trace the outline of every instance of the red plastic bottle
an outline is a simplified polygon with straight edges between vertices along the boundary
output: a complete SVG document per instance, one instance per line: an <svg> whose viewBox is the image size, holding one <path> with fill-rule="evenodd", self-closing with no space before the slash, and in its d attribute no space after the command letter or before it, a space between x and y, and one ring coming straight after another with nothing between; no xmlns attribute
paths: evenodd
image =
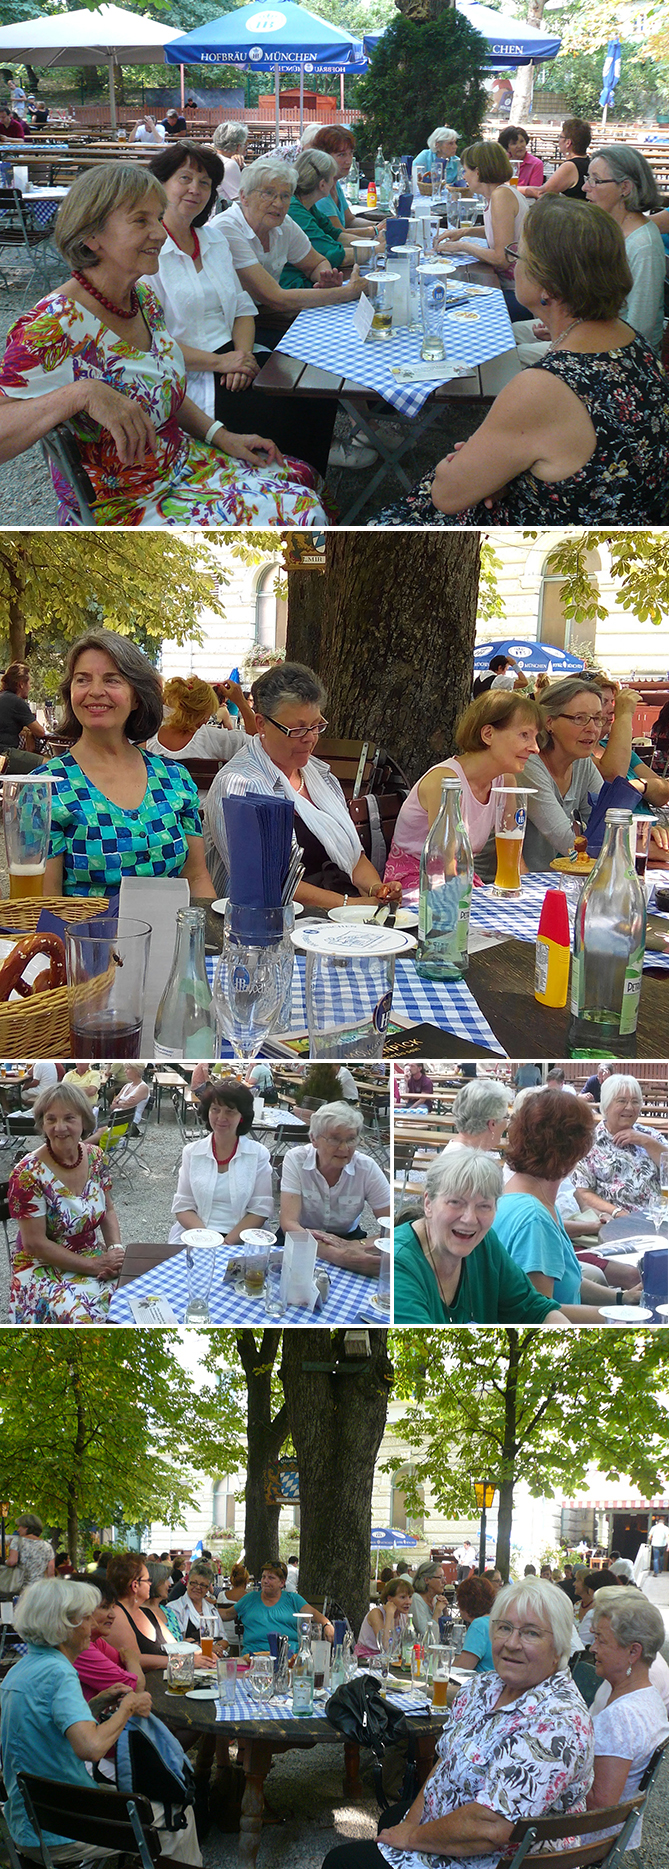
<svg viewBox="0 0 669 1869"><path fill-rule="evenodd" d="M564 1007L567 1001L570 955L570 933L567 901L565 893L558 889L547 889L542 908L536 945L535 997L539 1003L556 1008Z"/></svg>

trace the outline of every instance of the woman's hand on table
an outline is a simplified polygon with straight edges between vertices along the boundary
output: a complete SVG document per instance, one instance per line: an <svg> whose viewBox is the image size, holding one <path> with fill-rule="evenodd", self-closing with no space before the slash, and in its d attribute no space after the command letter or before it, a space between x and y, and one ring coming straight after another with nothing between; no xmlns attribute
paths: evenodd
<svg viewBox="0 0 669 1869"><path fill-rule="evenodd" d="M370 886L370 897L380 903L387 903L394 906L401 906L402 900L402 885L400 881L391 881L385 882L381 881Z"/></svg>
<svg viewBox="0 0 669 1869"><path fill-rule="evenodd" d="M234 350L226 354L226 367L220 376L221 385L230 391L237 391L247 388L258 373L259 366L257 361L252 353L239 350Z"/></svg>
<svg viewBox="0 0 669 1869"><path fill-rule="evenodd" d="M348 302L360 297L363 290L363 281L360 274L359 267L356 262L352 270L348 281L340 285L340 301ZM339 275L338 282L342 279L344 275Z"/></svg>
<svg viewBox="0 0 669 1869"><path fill-rule="evenodd" d="M435 243L435 251L448 254L453 251L457 252L458 244L464 236L463 230L448 229L450 230L437 236Z"/></svg>
<svg viewBox="0 0 669 1869"><path fill-rule="evenodd" d="M112 435L121 463L126 466L142 463L147 453L155 455L157 447L156 428L140 404L96 379L80 379L79 386L82 390L82 411Z"/></svg>
<svg viewBox="0 0 669 1869"><path fill-rule="evenodd" d="M222 429L213 439L212 444L215 448L236 459L242 460L257 470L272 465L285 466L285 460L275 443L256 434L238 434Z"/></svg>
<svg viewBox="0 0 669 1869"><path fill-rule="evenodd" d="M94 1263L95 1267L95 1275L102 1280L117 1278L122 1270L125 1254L124 1249L121 1245L108 1248Z"/></svg>

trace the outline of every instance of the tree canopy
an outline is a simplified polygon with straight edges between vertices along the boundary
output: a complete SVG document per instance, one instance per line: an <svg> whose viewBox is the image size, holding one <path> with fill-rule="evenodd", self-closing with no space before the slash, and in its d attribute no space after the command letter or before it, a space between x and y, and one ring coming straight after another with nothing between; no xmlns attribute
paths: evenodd
<svg viewBox="0 0 669 1869"><path fill-rule="evenodd" d="M394 18L385 31L367 71L356 87L356 104L366 113L366 122L358 127L361 146L368 151L382 142L387 157L420 150L437 120L453 126L466 145L477 136L488 99L484 86L486 42L464 16L449 8L437 17L420 23L404 17Z"/></svg>
<svg viewBox="0 0 669 1869"><path fill-rule="evenodd" d="M578 623L593 620L606 621L608 609L599 592L596 579L588 567L588 555L604 545L608 549L613 577L618 589L618 601L625 610L632 611L639 622L649 622L658 627L669 618L669 549L664 532L649 529L608 532L585 528L558 546L551 554L550 567L552 573L562 574L564 578L560 593L565 617Z"/></svg>

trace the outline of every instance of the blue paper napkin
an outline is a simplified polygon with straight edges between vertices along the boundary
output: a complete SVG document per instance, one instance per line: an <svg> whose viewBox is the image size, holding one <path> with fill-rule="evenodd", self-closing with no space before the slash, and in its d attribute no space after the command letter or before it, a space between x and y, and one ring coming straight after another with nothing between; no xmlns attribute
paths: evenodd
<svg viewBox="0 0 669 1869"><path fill-rule="evenodd" d="M244 795L225 796L222 801L229 858L229 899L239 907L258 909L273 908L280 904L290 859L293 830L294 808L291 800L281 796L248 793Z"/></svg>

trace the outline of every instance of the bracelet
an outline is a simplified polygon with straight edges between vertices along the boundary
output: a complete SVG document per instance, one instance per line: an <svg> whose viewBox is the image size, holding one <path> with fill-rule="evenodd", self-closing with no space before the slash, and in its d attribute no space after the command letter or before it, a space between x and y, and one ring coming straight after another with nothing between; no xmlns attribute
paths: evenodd
<svg viewBox="0 0 669 1869"><path fill-rule="evenodd" d="M616 1295L616 1299L615 1301L617 1306L622 1305L623 1301L623 1292L622 1288L617 1290Z"/></svg>
<svg viewBox="0 0 669 1869"><path fill-rule="evenodd" d="M211 445L212 438L219 429L223 429L224 425L216 419L210 426L205 435L203 445Z"/></svg>
<svg viewBox="0 0 669 1869"><path fill-rule="evenodd" d="M349 895L345 893L342 906L346 907L348 903L349 899Z"/></svg>

